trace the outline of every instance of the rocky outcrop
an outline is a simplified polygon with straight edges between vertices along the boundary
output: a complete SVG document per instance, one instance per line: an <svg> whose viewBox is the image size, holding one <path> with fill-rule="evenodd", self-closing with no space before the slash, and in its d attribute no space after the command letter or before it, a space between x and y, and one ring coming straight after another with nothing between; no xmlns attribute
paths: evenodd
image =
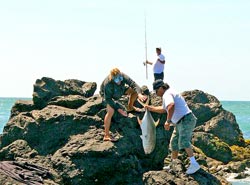
<svg viewBox="0 0 250 185"><path fill-rule="evenodd" d="M33 100L34 104L39 108L41 108L45 107L50 100L55 97L60 96L76 95L80 95L84 97L89 97L93 95L95 91L97 86L95 82L85 82L78 80L73 80L75 79L62 81L57 81L51 78L43 77L42 79L38 79L34 85Z"/></svg>
<svg viewBox="0 0 250 185"><path fill-rule="evenodd" d="M198 90L193 90L195 91L186 91L182 93L182 95L185 99L195 115L196 115L198 119L197 122L197 126L202 125L207 121L218 114L221 110L221 108L222 106L217 98L213 96Z"/></svg>
<svg viewBox="0 0 250 185"><path fill-rule="evenodd" d="M230 146L235 145L244 146L245 142L241 131L237 123L234 115L230 112L224 110L217 98L213 96L198 90L188 91L181 93L187 102L189 106L198 119L197 122L197 126L196 131L201 131L205 132L210 133L219 138L224 142Z"/></svg>
<svg viewBox="0 0 250 185"><path fill-rule="evenodd" d="M185 175L188 162L184 153L180 155L180 169L178 173L170 173L161 170L164 164L167 164L166 160L169 153L168 148L169 141L173 128L168 133L163 126L167 115L152 114L155 120L161 117L161 121L156 130L157 134L157 139L155 151L149 155L144 154L140 137L141 133L136 116L142 117L144 113L130 113L126 118L116 113L112 119L111 132L119 141L115 143L103 141L103 121L106 111L101 97L94 93L96 89L96 83L86 82L75 80L58 81L48 78L43 78L36 81L34 86L33 101L19 101L13 106L11 116L0 138L0 161L27 161L50 170L53 178L43 180L55 184L184 184L188 182L195 184L228 184L223 177L223 173L232 172L228 166L227 171L223 170L223 166L231 165L231 161L235 159L230 145L245 146L244 138L233 115L223 109L219 101L213 96L198 90L183 92L184 97L198 119L197 127L194 133L193 142L195 149L195 154L203 169L191 176ZM151 104L160 105L162 100L151 93ZM126 103L128 98L122 97L121 102ZM213 166L222 166L215 168Z"/></svg>
<svg viewBox="0 0 250 185"><path fill-rule="evenodd" d="M223 163L227 163L231 161L232 159L232 153L230 148L229 145L224 142L217 137L216 137L212 134L209 133L195 132L193 138L194 145L199 147L206 156L210 157L219 161L222 161Z"/></svg>
<svg viewBox="0 0 250 185"><path fill-rule="evenodd" d="M245 142L242 136L242 134L236 121L235 117L232 113L225 110L222 110L220 113L205 123L205 131L211 133L216 136L220 138L223 141L231 146L234 145L245 146Z"/></svg>
<svg viewBox="0 0 250 185"><path fill-rule="evenodd" d="M170 173L165 171L151 171L144 173L143 178L143 183L149 185L176 184L185 184L198 185L202 184L213 185L223 184L224 185L229 184L225 179L218 177L216 177L207 172L203 170L199 170L199 173L197 173L193 175L188 176L183 173L173 173L175 172Z"/></svg>

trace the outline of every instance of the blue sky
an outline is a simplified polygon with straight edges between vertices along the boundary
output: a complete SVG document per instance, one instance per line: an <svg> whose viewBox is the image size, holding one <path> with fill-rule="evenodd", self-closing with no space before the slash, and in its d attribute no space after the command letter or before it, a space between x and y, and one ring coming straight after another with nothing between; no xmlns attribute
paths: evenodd
<svg viewBox="0 0 250 185"><path fill-rule="evenodd" d="M32 97L33 85L36 80L46 76L57 80L76 79L84 81L97 82L98 87L113 67L117 67L128 75L140 85L148 85L151 91L153 79L152 66L148 66L149 79L145 79L145 68L142 63L145 59L145 32L144 15L146 11L147 39L147 59L154 62L156 58L155 47L162 46L162 52L166 58L165 74L167 82L178 91L198 89L213 95L222 100L250 100L249 72L250 66L250 1L246 0L231 1L225 0L196 1L194 0L180 1L156 0L140 1L127 0L122 1L108 0L104 1L98 0L75 0L71 1L55 0L10 0L6 1L0 0L0 59L1 63L0 74L0 82L1 86L0 97Z"/></svg>

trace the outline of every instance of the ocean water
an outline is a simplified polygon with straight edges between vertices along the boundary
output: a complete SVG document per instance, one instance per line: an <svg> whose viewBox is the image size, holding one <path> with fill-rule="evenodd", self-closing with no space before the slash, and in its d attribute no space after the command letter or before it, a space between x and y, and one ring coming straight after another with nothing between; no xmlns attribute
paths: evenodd
<svg viewBox="0 0 250 185"><path fill-rule="evenodd" d="M237 123L238 123L240 128L243 133L244 138L246 139L250 139L250 101L221 101L221 103L224 109L229 111L233 113L236 117Z"/></svg>
<svg viewBox="0 0 250 185"><path fill-rule="evenodd" d="M236 117L237 122L239 126L243 133L244 138L246 139L250 139L250 101L221 101L223 108L233 113ZM14 104L17 100L30 100L30 98L0 98L0 133L2 133L4 125L7 123L9 118L11 109ZM234 185L250 185L250 179L239 180L231 179L227 179Z"/></svg>
<svg viewBox="0 0 250 185"><path fill-rule="evenodd" d="M243 133L244 138L246 139L250 139L250 101L221 101L222 105L224 109L229 111L233 113L236 117L237 122L239 125L239 126ZM233 178L237 175L233 174L227 180L231 182L232 184L233 185L250 185L250 177L240 180L236 180ZM246 173L250 174L250 169L248 169Z"/></svg>
<svg viewBox="0 0 250 185"><path fill-rule="evenodd" d="M14 104L17 100L29 100L32 98L0 98L0 135L2 132L4 127L8 121L9 119L11 109Z"/></svg>

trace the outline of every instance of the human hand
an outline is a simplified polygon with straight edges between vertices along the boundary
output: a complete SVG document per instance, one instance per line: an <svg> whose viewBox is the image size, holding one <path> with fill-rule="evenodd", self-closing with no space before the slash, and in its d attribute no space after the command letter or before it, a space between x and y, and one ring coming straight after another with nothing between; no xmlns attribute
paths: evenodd
<svg viewBox="0 0 250 185"><path fill-rule="evenodd" d="M150 63L147 59L144 63L143 61L144 67L146 64L150 64Z"/></svg>
<svg viewBox="0 0 250 185"><path fill-rule="evenodd" d="M122 109L118 109L117 111L123 116L127 117L128 116L126 111L125 111Z"/></svg>
<svg viewBox="0 0 250 185"><path fill-rule="evenodd" d="M165 130L170 130L170 123L169 122L165 122L164 126Z"/></svg>
<svg viewBox="0 0 250 185"><path fill-rule="evenodd" d="M145 96L140 93L139 95L138 93L138 99L143 102L145 102L147 100L147 96Z"/></svg>
<svg viewBox="0 0 250 185"><path fill-rule="evenodd" d="M143 107L149 111L152 111L152 106L146 105Z"/></svg>

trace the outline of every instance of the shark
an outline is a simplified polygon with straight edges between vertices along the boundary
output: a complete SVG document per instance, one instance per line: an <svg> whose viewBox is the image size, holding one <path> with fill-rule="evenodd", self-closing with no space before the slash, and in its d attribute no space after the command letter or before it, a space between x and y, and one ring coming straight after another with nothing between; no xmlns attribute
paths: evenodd
<svg viewBox="0 0 250 185"><path fill-rule="evenodd" d="M137 120L140 126L142 132L142 136L141 134L140 136L142 140L142 143L145 154L149 154L153 152L155 148L156 142L156 128L159 123L159 118L157 122L155 122L150 112L146 109L143 117L141 121L138 116L137 119Z"/></svg>

